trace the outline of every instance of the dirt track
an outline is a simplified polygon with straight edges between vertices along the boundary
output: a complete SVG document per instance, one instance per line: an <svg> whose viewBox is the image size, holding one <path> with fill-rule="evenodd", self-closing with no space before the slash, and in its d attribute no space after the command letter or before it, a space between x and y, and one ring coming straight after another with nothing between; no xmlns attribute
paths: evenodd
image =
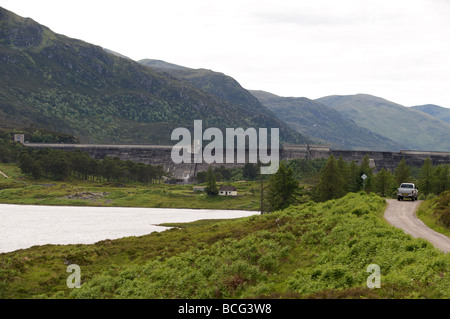
<svg viewBox="0 0 450 319"><path fill-rule="evenodd" d="M415 201L413 202L408 200L402 201L398 201L395 199L386 199L388 205L385 212L384 217L390 224L405 231L405 233L409 234L416 238L419 237L425 239L431 243L437 248L444 252L450 252L450 238L427 227L422 221L417 218L415 213L422 201Z"/></svg>

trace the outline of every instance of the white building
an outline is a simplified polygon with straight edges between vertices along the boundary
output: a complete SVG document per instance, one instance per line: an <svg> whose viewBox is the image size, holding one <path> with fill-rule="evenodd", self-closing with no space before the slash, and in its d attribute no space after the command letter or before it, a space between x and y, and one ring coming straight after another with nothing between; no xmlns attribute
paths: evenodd
<svg viewBox="0 0 450 319"><path fill-rule="evenodd" d="M237 189L233 186L221 186L219 189L219 195L226 196L237 196Z"/></svg>

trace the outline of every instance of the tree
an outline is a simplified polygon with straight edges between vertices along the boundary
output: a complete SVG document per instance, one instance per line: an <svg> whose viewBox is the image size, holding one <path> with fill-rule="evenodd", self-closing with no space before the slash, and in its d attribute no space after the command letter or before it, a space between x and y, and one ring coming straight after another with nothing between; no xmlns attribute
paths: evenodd
<svg viewBox="0 0 450 319"><path fill-rule="evenodd" d="M347 193L350 189L350 184L351 178L349 164L345 161L343 159L342 154L337 161L337 165L338 169L341 174L344 181L344 185L343 187L345 192Z"/></svg>
<svg viewBox="0 0 450 319"><path fill-rule="evenodd" d="M269 186L267 194L268 211L272 212L278 210L286 208L292 204L296 203L297 195L299 195L300 187L298 181L294 177L294 173L292 169L287 167L282 161L279 166L278 171L270 177Z"/></svg>
<svg viewBox="0 0 450 319"><path fill-rule="evenodd" d="M30 175L31 175L32 171L33 160L30 155L26 152L25 151L21 153L18 159L18 166L21 170L23 174Z"/></svg>
<svg viewBox="0 0 450 319"><path fill-rule="evenodd" d="M435 194L440 194L440 193L445 191L449 188L450 184L449 179L449 166L447 165L438 165L434 172L434 185L433 189Z"/></svg>
<svg viewBox="0 0 450 319"><path fill-rule="evenodd" d="M232 175L230 170L226 168L223 165L218 168L214 168L216 169L214 170L216 174L219 172L223 180L230 180Z"/></svg>
<svg viewBox="0 0 450 319"><path fill-rule="evenodd" d="M349 180L347 181L348 185L348 188L349 192L357 192L361 189L359 181L361 180L360 173L360 169L357 164L353 159L349 165L348 171L349 177L348 175Z"/></svg>
<svg viewBox="0 0 450 319"><path fill-rule="evenodd" d="M205 189L208 195L217 195L218 193L218 191L216 183L216 179L215 174L211 166L208 169L206 177L206 181L207 185Z"/></svg>
<svg viewBox="0 0 450 319"><path fill-rule="evenodd" d="M99 176L99 164L97 160L92 158L90 158L89 161L89 170L88 168L89 173L92 177L92 181L94 181L96 176Z"/></svg>
<svg viewBox="0 0 450 319"><path fill-rule="evenodd" d="M199 172L197 173L195 178L197 183L202 183L206 182L207 172Z"/></svg>
<svg viewBox="0 0 450 319"><path fill-rule="evenodd" d="M159 180L158 181L158 183L160 183L163 176L167 175L168 174L164 171L164 167L161 165L157 165L155 168L155 179Z"/></svg>
<svg viewBox="0 0 450 319"><path fill-rule="evenodd" d="M41 162L38 161L34 161L31 166L31 174L35 180L37 180L42 177L42 167Z"/></svg>
<svg viewBox="0 0 450 319"><path fill-rule="evenodd" d="M328 159L324 167L320 173L319 182L316 188L316 196L319 201L324 201L332 199L341 197L345 195L345 182L340 172L336 160L332 154Z"/></svg>
<svg viewBox="0 0 450 319"><path fill-rule="evenodd" d="M114 174L117 169L116 164L111 157L107 156L102 160L101 165L102 176L107 179L108 182L113 178L115 174Z"/></svg>
<svg viewBox="0 0 450 319"><path fill-rule="evenodd" d="M427 195L432 192L433 184L433 168L431 160L428 156L424 162L423 166L421 168L419 182L418 184L421 192L425 195Z"/></svg>
<svg viewBox="0 0 450 319"><path fill-rule="evenodd" d="M223 181L224 178L221 172L215 169L214 172L215 177L216 181L220 181L219 182Z"/></svg>
<svg viewBox="0 0 450 319"><path fill-rule="evenodd" d="M19 157L18 161L18 165L21 170L23 174L30 175L35 179L37 180L42 177L42 166L40 161L35 160L26 152L22 152Z"/></svg>
<svg viewBox="0 0 450 319"><path fill-rule="evenodd" d="M254 180L258 177L259 173L258 165L250 163L246 163L243 168L243 173L242 171L243 177L247 180Z"/></svg>
<svg viewBox="0 0 450 319"><path fill-rule="evenodd" d="M394 171L395 180L397 184L398 185L399 185L404 182L408 182L410 180L411 176L411 171L409 167L410 166L407 166L405 161L403 157Z"/></svg>
<svg viewBox="0 0 450 319"><path fill-rule="evenodd" d="M57 179L62 179L68 176L69 174L69 165L70 165L67 160L66 157L61 154L59 154L59 156L54 157L51 163L51 167L50 167L52 175Z"/></svg>
<svg viewBox="0 0 450 319"><path fill-rule="evenodd" d="M393 181L393 177L391 173L384 168L383 168L376 174L375 179L375 186L376 192L380 193L382 195L381 196L385 197L388 192L390 191Z"/></svg>

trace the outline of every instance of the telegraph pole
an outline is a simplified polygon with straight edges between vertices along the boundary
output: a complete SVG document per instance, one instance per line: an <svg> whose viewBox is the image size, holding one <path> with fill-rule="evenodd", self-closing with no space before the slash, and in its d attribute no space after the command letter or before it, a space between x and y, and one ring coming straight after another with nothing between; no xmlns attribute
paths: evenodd
<svg viewBox="0 0 450 319"><path fill-rule="evenodd" d="M263 208L263 178L261 172L260 175L260 182L261 186L260 195L260 202L261 212L261 216L264 213Z"/></svg>

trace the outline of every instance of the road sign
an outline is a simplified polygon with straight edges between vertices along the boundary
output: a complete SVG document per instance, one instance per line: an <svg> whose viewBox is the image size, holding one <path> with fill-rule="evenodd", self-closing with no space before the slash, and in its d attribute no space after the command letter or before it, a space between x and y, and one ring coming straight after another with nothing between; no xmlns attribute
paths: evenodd
<svg viewBox="0 0 450 319"><path fill-rule="evenodd" d="M365 180L367 177L366 173L365 175L364 173L361 177L363 180L363 190L365 190Z"/></svg>

